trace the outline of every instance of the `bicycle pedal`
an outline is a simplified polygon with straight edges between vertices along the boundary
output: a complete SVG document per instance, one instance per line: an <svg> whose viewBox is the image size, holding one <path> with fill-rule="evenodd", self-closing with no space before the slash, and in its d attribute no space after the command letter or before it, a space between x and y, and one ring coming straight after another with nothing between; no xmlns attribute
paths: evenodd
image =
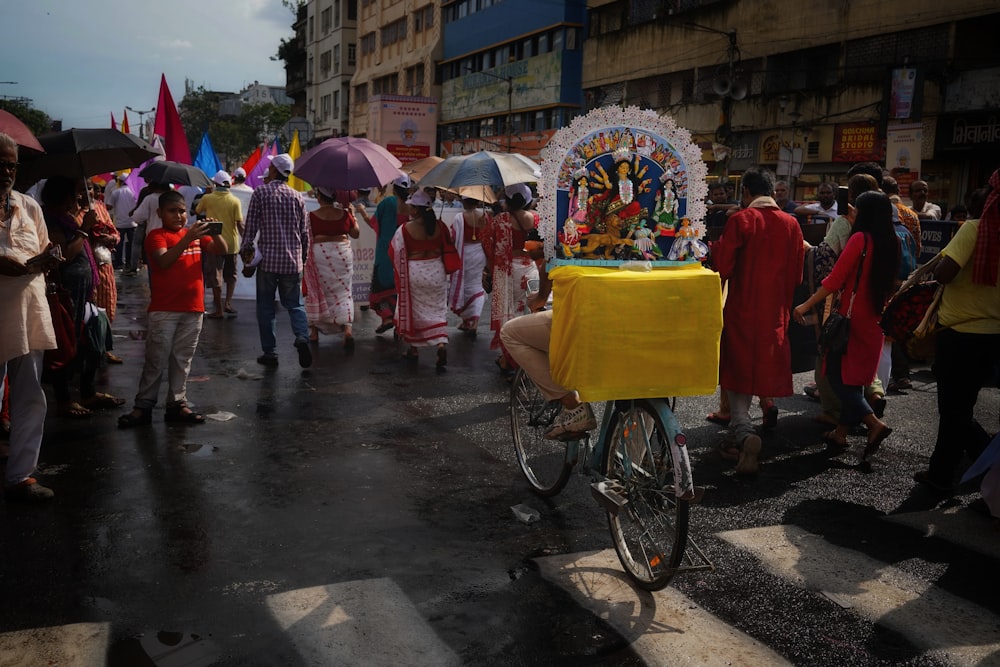
<svg viewBox="0 0 1000 667"><path fill-rule="evenodd" d="M591 491L594 498L603 509L613 516L617 516L619 512L628 502L624 487L616 481L610 480L595 482L591 484Z"/></svg>

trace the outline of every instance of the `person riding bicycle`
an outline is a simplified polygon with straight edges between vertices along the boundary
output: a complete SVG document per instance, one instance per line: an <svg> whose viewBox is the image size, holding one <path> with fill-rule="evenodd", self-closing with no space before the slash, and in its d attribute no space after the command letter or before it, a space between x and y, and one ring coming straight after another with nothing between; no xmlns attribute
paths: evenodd
<svg viewBox="0 0 1000 667"><path fill-rule="evenodd" d="M531 379L545 398L550 401L557 400L563 406L551 427L545 432L544 438L554 440L571 440L579 438L598 425L590 404L581 401L576 390L563 387L554 381L550 371L548 354L552 327L552 310L546 308L552 285L545 267L543 244L536 234L534 239L530 237L525 241L525 249L538 265L539 273L539 291L530 296L528 303L531 313L510 320L501 328L500 337L504 348Z"/></svg>

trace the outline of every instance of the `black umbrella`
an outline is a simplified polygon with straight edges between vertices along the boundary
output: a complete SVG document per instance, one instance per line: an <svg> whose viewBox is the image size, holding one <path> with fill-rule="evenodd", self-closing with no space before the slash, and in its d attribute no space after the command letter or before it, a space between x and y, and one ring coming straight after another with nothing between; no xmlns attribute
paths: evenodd
<svg viewBox="0 0 1000 667"><path fill-rule="evenodd" d="M183 185L188 185L202 188L211 186L212 182L200 168L178 162L165 160L159 160L151 163L139 172L139 176L149 182L165 183Z"/></svg>
<svg viewBox="0 0 1000 667"><path fill-rule="evenodd" d="M26 156L19 171L19 181L33 182L43 178L59 175L81 178L114 171L136 167L160 154L154 147L139 137L110 128L84 129L73 129L37 137L46 153L35 156Z"/></svg>

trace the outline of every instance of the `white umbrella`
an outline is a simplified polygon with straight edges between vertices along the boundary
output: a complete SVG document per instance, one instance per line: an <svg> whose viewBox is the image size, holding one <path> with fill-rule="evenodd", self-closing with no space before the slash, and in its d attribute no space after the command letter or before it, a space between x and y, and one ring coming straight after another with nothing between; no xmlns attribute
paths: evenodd
<svg viewBox="0 0 1000 667"><path fill-rule="evenodd" d="M499 187L520 183L537 182L540 177L540 169L539 165L523 155L514 153L498 153L487 151L482 151L469 155L448 157L445 161L430 170L418 183L422 187L429 186L454 189L466 186L484 185Z"/></svg>

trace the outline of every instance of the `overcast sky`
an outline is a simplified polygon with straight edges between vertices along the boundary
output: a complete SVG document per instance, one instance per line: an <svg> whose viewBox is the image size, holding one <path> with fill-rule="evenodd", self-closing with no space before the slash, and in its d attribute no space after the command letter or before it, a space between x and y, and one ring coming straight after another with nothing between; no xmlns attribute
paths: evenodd
<svg viewBox="0 0 1000 667"><path fill-rule="evenodd" d="M136 0L127 3L105 0L7 0L2 11L4 33L0 37L0 82L1 95L32 98L32 105L64 123L62 128L110 126L110 112L120 124L124 106L146 111L157 104L161 73L165 74L176 104L184 95L185 78L206 89L236 92L255 81L270 85L285 85L283 63L269 60L277 51L281 39L292 37L293 14L278 0ZM138 115L128 112L132 133L138 133Z"/></svg>

